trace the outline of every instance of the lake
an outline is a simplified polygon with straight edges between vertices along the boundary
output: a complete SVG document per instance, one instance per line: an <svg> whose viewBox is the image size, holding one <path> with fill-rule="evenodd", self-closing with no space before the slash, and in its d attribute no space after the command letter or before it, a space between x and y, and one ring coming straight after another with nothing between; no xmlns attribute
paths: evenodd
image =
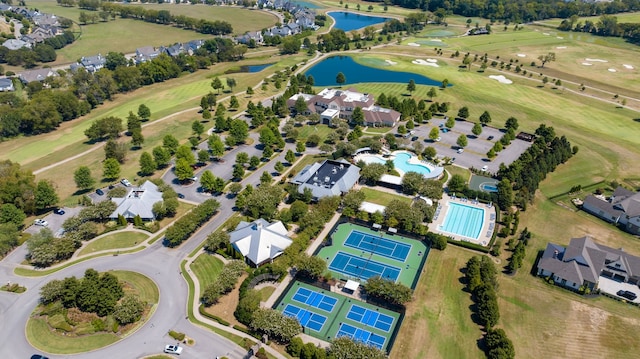
<svg viewBox="0 0 640 359"><path fill-rule="evenodd" d="M306 7L310 9L318 9L322 8L322 6L317 4L305 1L293 0L295 1L289 1L292 3L301 6Z"/></svg>
<svg viewBox="0 0 640 359"><path fill-rule="evenodd" d="M327 15L331 16L335 21L334 28L340 29L346 32L363 28L368 26L383 23L391 18L365 15L341 11L343 12L328 12Z"/></svg>
<svg viewBox="0 0 640 359"><path fill-rule="evenodd" d="M359 83L375 82L390 83L407 83L412 79L418 84L432 86L441 86L441 80L435 80L425 76L408 72L393 71L365 66L354 61L352 57L346 56L335 56L326 59L315 65L305 72L307 76L312 75L315 81L315 86L339 86L335 81L337 73L341 72L346 76L346 81L344 85Z"/></svg>
<svg viewBox="0 0 640 359"><path fill-rule="evenodd" d="M272 63L266 63L268 64L250 65L244 65L239 67L228 69L230 70L225 71L226 74L239 73L254 73L259 72L268 67L274 64Z"/></svg>

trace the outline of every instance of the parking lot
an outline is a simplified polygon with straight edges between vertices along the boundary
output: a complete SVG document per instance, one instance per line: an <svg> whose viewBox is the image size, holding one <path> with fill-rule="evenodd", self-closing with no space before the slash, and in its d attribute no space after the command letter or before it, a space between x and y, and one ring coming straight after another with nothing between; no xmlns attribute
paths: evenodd
<svg viewBox="0 0 640 359"><path fill-rule="evenodd" d="M78 206L73 208L67 207L60 207L66 213L63 215L55 214L52 212L45 216L39 216L38 218L43 219L48 223L47 227L38 225L32 224L23 232L27 233L34 234L39 232L42 228L49 228L53 232L56 237L60 237L63 234L60 231L65 220L74 216L78 214L83 207Z"/></svg>
<svg viewBox="0 0 640 359"><path fill-rule="evenodd" d="M496 173L501 163L508 165L517 159L532 143L518 139L513 140L510 145L502 151L491 161L487 158L486 154L493 146L504 134L503 130L487 126L483 127L482 133L477 137L471 132L474 122L462 121L456 121L454 127L447 132L443 132L439 125L446 121L443 119L438 119L434 118L427 124L422 124L414 128L415 134L425 147L432 146L437 150L437 157L442 158L444 157L455 158L455 164L464 167L469 168L473 167L479 169L487 165L489 173ZM467 136L468 145L464 148L464 152L458 154L459 147L456 142L461 133ZM440 141L436 142L429 139L429 133L433 127L439 128L440 136ZM493 136L491 140L488 139Z"/></svg>

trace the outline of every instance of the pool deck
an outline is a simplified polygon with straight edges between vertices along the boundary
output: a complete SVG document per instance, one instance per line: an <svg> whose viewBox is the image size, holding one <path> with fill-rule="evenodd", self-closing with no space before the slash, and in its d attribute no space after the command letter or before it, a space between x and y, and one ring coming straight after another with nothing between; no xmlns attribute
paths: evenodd
<svg viewBox="0 0 640 359"><path fill-rule="evenodd" d="M444 192L442 200L439 201L439 207L436 211L433 221L428 226L430 231L445 235L455 240L469 242L484 246L488 246L491 240L492 235L495 228L495 222L496 214L494 205L490 207L486 204L477 202L471 199L464 199L450 196ZM449 202L462 203L467 206L483 209L484 214L483 225L478 238L467 237L443 231L440 229L444 224L446 215L450 207Z"/></svg>

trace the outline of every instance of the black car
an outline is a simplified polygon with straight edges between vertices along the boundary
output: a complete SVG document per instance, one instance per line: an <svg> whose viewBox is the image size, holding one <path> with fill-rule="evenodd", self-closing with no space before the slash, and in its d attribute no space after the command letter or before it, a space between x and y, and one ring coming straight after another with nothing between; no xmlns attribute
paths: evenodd
<svg viewBox="0 0 640 359"><path fill-rule="evenodd" d="M49 358L42 355L36 354L35 354L31 356L31 359L49 359Z"/></svg>
<svg viewBox="0 0 640 359"><path fill-rule="evenodd" d="M54 210L53 213L59 215L64 215L65 213L65 211L59 208L58 208Z"/></svg>
<svg viewBox="0 0 640 359"><path fill-rule="evenodd" d="M632 301L636 299L637 297L637 296L634 292L623 290L621 290L617 292L617 295L624 298Z"/></svg>
<svg viewBox="0 0 640 359"><path fill-rule="evenodd" d="M494 138L494 136L488 136L487 140L493 140Z"/></svg>
<svg viewBox="0 0 640 359"><path fill-rule="evenodd" d="M101 196L105 194L104 193L101 189L96 189L95 193L96 191L96 195L97 194Z"/></svg>
<svg viewBox="0 0 640 359"><path fill-rule="evenodd" d="M180 193L177 193L178 198L183 199L185 198L184 194Z"/></svg>

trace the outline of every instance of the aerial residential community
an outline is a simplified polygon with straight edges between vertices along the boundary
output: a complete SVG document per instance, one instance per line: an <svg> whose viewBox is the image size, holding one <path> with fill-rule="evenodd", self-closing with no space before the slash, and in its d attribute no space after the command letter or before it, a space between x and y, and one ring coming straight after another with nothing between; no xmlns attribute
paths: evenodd
<svg viewBox="0 0 640 359"><path fill-rule="evenodd" d="M0 329L2 358L299 358L303 359L464 358L631 358L639 353L640 307L640 113L640 7L633 0L556 2L546 0L489 2L304 0L208 1L0 0Z"/></svg>

